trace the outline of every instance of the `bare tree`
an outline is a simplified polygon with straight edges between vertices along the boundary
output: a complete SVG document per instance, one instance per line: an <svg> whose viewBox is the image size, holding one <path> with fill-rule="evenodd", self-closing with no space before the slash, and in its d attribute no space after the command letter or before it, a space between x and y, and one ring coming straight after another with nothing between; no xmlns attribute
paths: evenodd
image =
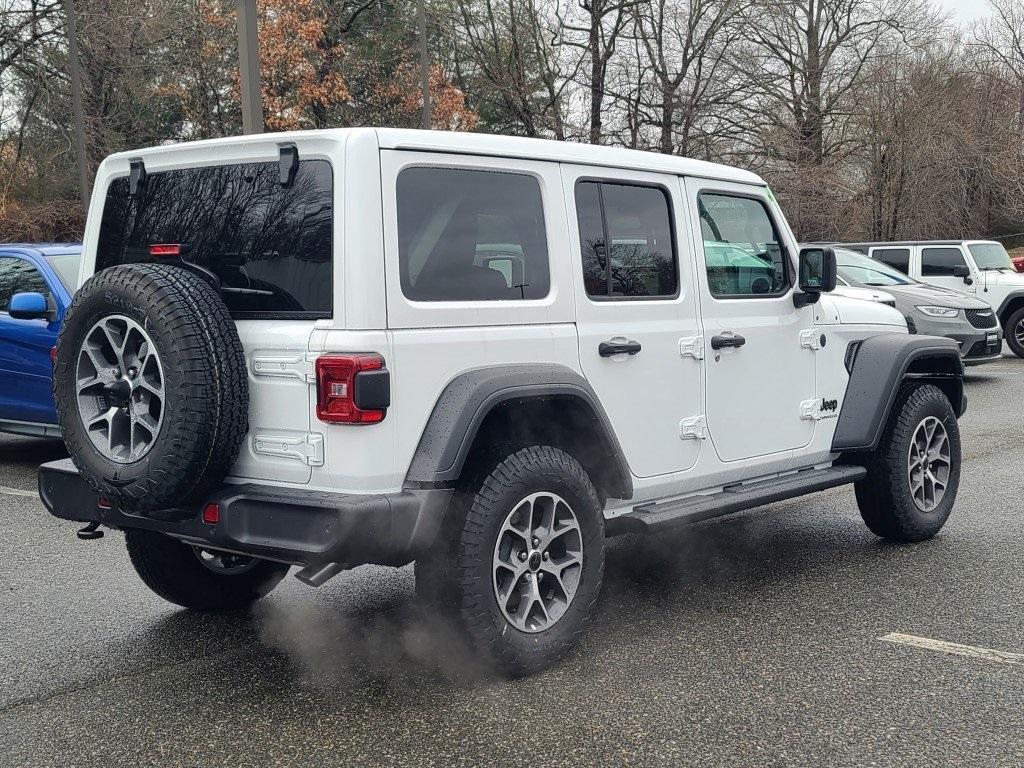
<svg viewBox="0 0 1024 768"><path fill-rule="evenodd" d="M603 137L604 108L607 91L607 74L619 40L627 28L630 18L630 11L642 0L579 0L579 8L582 12L582 22L577 24L559 16L559 22L562 32L561 43L581 49L584 53L584 57L589 63L589 75L588 86L590 92L588 130L589 143L600 144Z"/></svg>
<svg viewBox="0 0 1024 768"><path fill-rule="evenodd" d="M642 68L654 79L657 98L654 125L660 130L656 147L661 153L691 155L698 121L710 112L725 109L736 89L736 81L729 69L727 60L730 47L742 30L738 20L751 0L648 0L635 8L636 36L642 43L647 56Z"/></svg>
<svg viewBox="0 0 1024 768"><path fill-rule="evenodd" d="M456 19L452 27L457 46L459 80L472 96L491 104L492 122L494 110L509 117L507 123L498 127L523 133L528 136L552 135L558 139L565 139L564 95L575 73L567 70L554 41L555 31L535 0L454 0Z"/></svg>

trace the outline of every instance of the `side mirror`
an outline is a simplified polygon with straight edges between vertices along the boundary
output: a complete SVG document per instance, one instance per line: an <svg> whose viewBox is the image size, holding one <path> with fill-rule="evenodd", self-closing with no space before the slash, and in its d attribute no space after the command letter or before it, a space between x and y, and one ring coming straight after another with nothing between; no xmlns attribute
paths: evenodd
<svg viewBox="0 0 1024 768"><path fill-rule="evenodd" d="M966 265L960 264L962 265L954 265L952 269L952 273L954 277L962 278L967 285L973 284L970 268Z"/></svg>
<svg viewBox="0 0 1024 768"><path fill-rule="evenodd" d="M798 285L800 292L793 297L797 307L815 303L822 293L834 290L837 284L837 264L834 250L828 246L813 246L802 248L799 253L799 264Z"/></svg>
<svg viewBox="0 0 1024 768"><path fill-rule="evenodd" d="M12 295L8 305L8 313L12 318L25 320L40 319L50 320L53 316L53 311L47 299L43 294L35 292L23 292Z"/></svg>

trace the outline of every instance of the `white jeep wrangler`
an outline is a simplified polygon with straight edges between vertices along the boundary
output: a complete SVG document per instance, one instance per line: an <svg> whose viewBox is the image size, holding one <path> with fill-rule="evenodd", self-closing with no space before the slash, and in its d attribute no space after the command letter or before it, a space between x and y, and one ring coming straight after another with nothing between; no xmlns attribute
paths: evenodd
<svg viewBox="0 0 1024 768"><path fill-rule="evenodd" d="M100 525L124 531L132 562L149 588L176 604L203 611L241 608L269 592L294 565L301 580L317 586L342 570L368 563L416 566L417 591L429 605L445 612L500 669L521 675L557 660L579 636L601 588L606 537L625 532L658 531L849 483L870 530L901 543L926 539L941 529L954 503L960 474L959 416L965 408L959 350L951 339L908 335L902 315L882 304L828 295L835 282L835 258L828 247L798 248L780 209L760 177L726 166L620 149L485 135L358 129L254 136L171 146L112 156L99 169L86 230L82 283L65 320L56 352L55 392L70 459L40 469L40 494L54 516L88 523L78 534L95 539Z"/></svg>

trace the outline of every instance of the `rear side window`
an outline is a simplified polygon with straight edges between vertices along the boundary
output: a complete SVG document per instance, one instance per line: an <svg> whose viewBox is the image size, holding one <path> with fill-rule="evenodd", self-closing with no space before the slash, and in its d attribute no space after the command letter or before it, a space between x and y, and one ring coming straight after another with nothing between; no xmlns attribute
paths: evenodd
<svg viewBox="0 0 1024 768"><path fill-rule="evenodd" d="M667 194L662 188L611 182L582 181L576 184L575 193L585 290L590 298L622 298L671 297L677 294L678 284L670 205Z"/></svg>
<svg viewBox="0 0 1024 768"><path fill-rule="evenodd" d="M789 275L781 239L765 205L758 199L715 193L702 193L697 197L709 289L713 296L721 298L771 297L784 294L789 288Z"/></svg>
<svg viewBox="0 0 1024 768"><path fill-rule="evenodd" d="M966 262L960 249L955 247L933 247L922 249L922 276L954 276L954 268L959 266L966 267Z"/></svg>
<svg viewBox="0 0 1024 768"><path fill-rule="evenodd" d="M149 245L173 242L182 246L184 259L212 271L221 280L223 297L234 318L284 317L325 318L332 315L332 264L333 174L327 160L302 160L292 186L281 186L278 163L239 164L150 173L138 195L130 197L128 178L116 178L108 187L97 252L97 270L122 263L149 261Z"/></svg>
<svg viewBox="0 0 1024 768"><path fill-rule="evenodd" d="M403 170L397 178L397 215L401 288L406 298L416 301L488 301L540 299L548 295L550 283L548 253L540 185L535 177L523 174L435 167L414 167Z"/></svg>
<svg viewBox="0 0 1024 768"><path fill-rule="evenodd" d="M49 295L50 289L39 271L29 262L23 259L15 257L0 257L0 311L7 311L11 297L16 293L25 292L34 292Z"/></svg>
<svg viewBox="0 0 1024 768"><path fill-rule="evenodd" d="M897 270L905 275L909 273L910 249L906 248L880 248L872 250L871 257Z"/></svg>

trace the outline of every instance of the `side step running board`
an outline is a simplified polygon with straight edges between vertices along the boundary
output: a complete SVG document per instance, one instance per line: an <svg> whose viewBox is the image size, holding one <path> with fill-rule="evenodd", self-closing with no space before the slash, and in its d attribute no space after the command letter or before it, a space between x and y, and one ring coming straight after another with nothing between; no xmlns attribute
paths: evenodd
<svg viewBox="0 0 1024 768"><path fill-rule="evenodd" d="M635 506L633 510L606 521L606 533L610 536L628 533L647 533L660 531L674 526L694 523L746 510L760 506L855 482L864 478L867 473L863 467L841 465L818 470L810 469L764 481L728 486L718 493L664 502L654 502Z"/></svg>

